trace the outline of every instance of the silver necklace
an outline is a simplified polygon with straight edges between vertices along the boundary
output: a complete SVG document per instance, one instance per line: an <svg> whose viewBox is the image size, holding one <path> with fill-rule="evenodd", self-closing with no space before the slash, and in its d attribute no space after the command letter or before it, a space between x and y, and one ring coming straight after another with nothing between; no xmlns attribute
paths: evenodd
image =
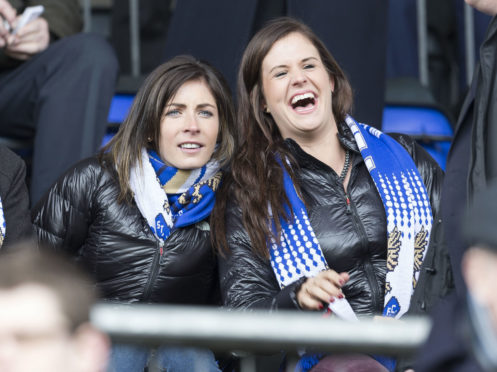
<svg viewBox="0 0 497 372"><path fill-rule="evenodd" d="M339 174L339 178L338 178L341 183L343 183L348 172L350 165L350 153L348 149L346 149L344 165L340 175Z"/></svg>

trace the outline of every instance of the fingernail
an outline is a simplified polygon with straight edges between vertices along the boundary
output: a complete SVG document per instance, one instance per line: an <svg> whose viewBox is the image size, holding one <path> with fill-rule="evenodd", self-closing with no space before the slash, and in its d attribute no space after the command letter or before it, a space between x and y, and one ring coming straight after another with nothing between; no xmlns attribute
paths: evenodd
<svg viewBox="0 0 497 372"><path fill-rule="evenodd" d="M324 305L323 304L319 304L319 306L318 306L321 311L324 307Z"/></svg>
<svg viewBox="0 0 497 372"><path fill-rule="evenodd" d="M333 303L335 300L334 296L333 298L332 296L329 301L331 303Z"/></svg>
<svg viewBox="0 0 497 372"><path fill-rule="evenodd" d="M345 283L344 279L339 279L339 283L341 286Z"/></svg>
<svg viewBox="0 0 497 372"><path fill-rule="evenodd" d="M343 299L344 297L345 296L341 293L337 296L339 299Z"/></svg>
<svg viewBox="0 0 497 372"><path fill-rule="evenodd" d="M323 313L323 317L325 318L329 318L332 314L332 312L328 307L327 310Z"/></svg>

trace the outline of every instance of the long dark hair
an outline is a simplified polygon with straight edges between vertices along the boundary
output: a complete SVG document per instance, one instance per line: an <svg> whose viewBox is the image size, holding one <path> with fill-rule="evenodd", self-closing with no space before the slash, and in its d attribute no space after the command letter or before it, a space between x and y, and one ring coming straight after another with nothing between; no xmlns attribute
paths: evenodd
<svg viewBox="0 0 497 372"><path fill-rule="evenodd" d="M222 75L214 68L205 62L197 60L191 56L184 55L175 57L155 69L147 78L139 90L134 100L127 117L121 125L118 132L102 150L100 155L107 165L116 169L118 175L120 190L118 201L131 201L132 195L129 184L130 170L135 164L141 164L141 152L142 148L152 149L159 153L160 122L163 115L164 108L184 83L194 80L200 80L205 81L215 99L219 115L219 127L218 145L212 157L224 165L231 159L234 147L234 137L233 133L234 119L234 108L229 87Z"/></svg>
<svg viewBox="0 0 497 372"><path fill-rule="evenodd" d="M315 46L326 69L334 82L334 91L332 105L333 114L337 122L342 122L352 107L352 90L344 73L323 43L307 25L288 17L281 17L270 22L253 36L244 52L238 75L237 150L232 163L230 176L226 178L220 191L215 209L211 215L213 244L222 254L229 251L226 236L225 220L224 216L227 198L233 196L242 211L243 224L250 238L253 251L262 257L268 257L267 241L272 232L269 227L270 216L268 208L270 204L273 216L282 216L288 219L283 207L288 202L283 186L282 170L276 159L275 154L289 161L290 167L285 166L299 191L292 169L297 169L297 164L285 145L276 124L271 115L263 113L264 103L261 73L263 60L275 43L291 33L300 33ZM274 219L278 235L281 229L278 218Z"/></svg>

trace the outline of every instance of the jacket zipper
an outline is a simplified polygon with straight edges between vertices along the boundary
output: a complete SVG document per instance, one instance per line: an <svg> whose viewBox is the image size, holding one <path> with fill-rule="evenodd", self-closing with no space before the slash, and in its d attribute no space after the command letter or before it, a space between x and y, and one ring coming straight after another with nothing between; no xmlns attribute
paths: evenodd
<svg viewBox="0 0 497 372"><path fill-rule="evenodd" d="M163 254L163 251L164 243L162 240L158 240L159 249L155 252L151 270L148 281L147 282L144 293L143 298L144 301L147 301L151 293L152 287L158 275L159 270L160 266L160 260Z"/></svg>
<svg viewBox="0 0 497 372"><path fill-rule="evenodd" d="M351 214L356 230L359 234L361 246L366 249L368 248L368 244L367 235L362 224L358 215L355 207L351 200L350 195L345 191L345 199L347 211L347 214ZM381 290L378 285L372 264L369 260L365 261L363 266L371 289L373 308L376 309L380 299Z"/></svg>

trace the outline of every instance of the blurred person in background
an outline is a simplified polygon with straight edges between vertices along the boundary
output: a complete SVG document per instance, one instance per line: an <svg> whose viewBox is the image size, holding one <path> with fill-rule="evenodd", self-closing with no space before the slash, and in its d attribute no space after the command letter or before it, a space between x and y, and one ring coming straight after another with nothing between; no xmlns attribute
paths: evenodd
<svg viewBox="0 0 497 372"><path fill-rule="evenodd" d="M464 253L462 260L461 271L468 291L463 295L455 294L440 303L433 314L433 328L429 338L424 346L418 353L418 362L415 368L416 372L431 372L440 371L455 372L480 371L484 372L497 371L497 293L494 286L497 281L497 185L494 181L487 189L476 195L462 223L462 232L467 248Z"/></svg>
<svg viewBox="0 0 497 372"><path fill-rule="evenodd" d="M118 69L117 61L112 48L103 38L97 35L81 33L82 25L81 11L78 0L0 0L0 136L33 140L32 166L28 171L30 178L29 186L32 204L36 203L58 177L77 161L94 154L99 148L106 129L108 111L114 92ZM45 9L41 15L18 30L15 35L11 33L19 21L21 14L27 6L43 5Z"/></svg>
<svg viewBox="0 0 497 372"><path fill-rule="evenodd" d="M17 241L33 237L33 229L30 218L29 203L29 196L25 181L26 173L26 168L23 160L5 146L0 145L0 157L2 166L0 170L0 251L4 251Z"/></svg>
<svg viewBox="0 0 497 372"><path fill-rule="evenodd" d="M229 89L221 74L209 65L190 56L178 56L159 66L149 75L137 94L128 115L117 133L99 155L79 162L60 178L33 210L32 216L39 241L57 251L65 252L87 267L106 301L120 303L149 303L195 305L216 305L220 303L217 263L211 244L209 217L222 176L221 167L229 161L233 150L233 134L234 110ZM211 350L164 347L155 353L162 369L170 371L191 371L196 370L219 371ZM152 353L146 345L113 345L109 371L143 371Z"/></svg>
<svg viewBox="0 0 497 372"><path fill-rule="evenodd" d="M238 75L238 150L218 197L212 220L214 240L223 257L220 261L221 292L225 306L246 309L295 309L332 312L341 318L353 320L358 316L381 315L398 318L409 311L424 311L448 286L447 274L441 264L444 253L435 240L429 245L433 225L438 225L438 209L443 173L435 161L410 137L402 135L387 136L374 128L356 122L349 114L352 103L351 87L343 71L318 37L305 24L290 18L278 18L261 29L246 47ZM307 371L318 366L327 371L331 363L321 355L305 357L300 361L300 370ZM368 370L385 370L384 366L365 355L360 363ZM387 368L393 368L391 361L384 361ZM411 299L415 288L418 293L416 300Z"/></svg>
<svg viewBox="0 0 497 372"><path fill-rule="evenodd" d="M89 312L95 300L95 294L89 277L73 264L56 255L45 253L41 254L29 252L35 249L30 243L22 243L15 247L17 252L1 256L0 263L0 370L4 372L105 372L109 349L109 338L89 324Z"/></svg>
<svg viewBox="0 0 497 372"><path fill-rule="evenodd" d="M474 72L471 86L462 106L455 129L450 151L448 156L441 205L444 224L445 238L448 247L453 270L456 289L462 296L465 292L465 285L461 270L461 261L467 247L461 235L461 219L465 209L474 197L488 186L490 181L496 178L497 172L497 114L497 20L495 16L490 22L485 39L480 48L480 60ZM497 0L465 0L468 4L480 11L493 16L497 15Z"/></svg>

